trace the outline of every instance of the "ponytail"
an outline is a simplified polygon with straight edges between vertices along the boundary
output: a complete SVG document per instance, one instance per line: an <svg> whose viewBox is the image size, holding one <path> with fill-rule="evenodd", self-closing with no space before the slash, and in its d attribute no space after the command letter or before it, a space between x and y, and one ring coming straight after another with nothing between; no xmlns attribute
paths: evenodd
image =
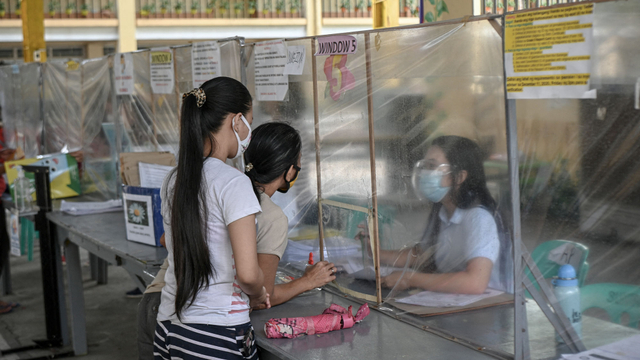
<svg viewBox="0 0 640 360"><path fill-rule="evenodd" d="M175 312L179 319L182 311L194 301L200 290L210 285L210 281L216 274L207 242L208 217L206 179L203 178L203 168L205 160L215 152L216 146L213 134L218 132L228 114L250 113L252 99L246 87L236 80L226 77L218 77L204 83L200 88L185 95L181 110L181 118L178 166L171 174L175 181L170 203L171 213L170 221L171 225L172 245L177 286L175 301ZM204 153L207 144L211 144L208 155Z"/></svg>

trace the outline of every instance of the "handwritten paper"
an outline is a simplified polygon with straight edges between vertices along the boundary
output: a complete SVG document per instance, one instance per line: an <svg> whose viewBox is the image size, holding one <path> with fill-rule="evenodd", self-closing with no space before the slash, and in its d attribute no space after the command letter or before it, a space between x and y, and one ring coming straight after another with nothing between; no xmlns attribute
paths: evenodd
<svg viewBox="0 0 640 360"><path fill-rule="evenodd" d="M283 101L287 93L289 85L288 76L284 74L284 69L287 62L287 48L283 40L276 40L256 43L255 48L255 88L258 101Z"/></svg>
<svg viewBox="0 0 640 360"><path fill-rule="evenodd" d="M304 71L304 67L306 56L306 50L305 46L288 46L287 49L288 56L287 57L287 62L284 69L284 75L302 75Z"/></svg>
<svg viewBox="0 0 640 360"><path fill-rule="evenodd" d="M167 47L162 48L155 48L151 49L150 58L150 77L151 87L154 94L170 94L173 92L174 84L174 67L172 50Z"/></svg>
<svg viewBox="0 0 640 360"><path fill-rule="evenodd" d="M476 295L458 294L443 293L428 291L424 291L408 297L396 300L397 302L407 304L431 307L456 307L465 306L484 299L500 295L503 292L493 289L487 288L483 294Z"/></svg>
<svg viewBox="0 0 640 360"><path fill-rule="evenodd" d="M206 42L193 43L192 47L192 77L193 87L196 88L200 87L205 82L216 77L221 76L220 67L220 49L217 41L210 41Z"/></svg>

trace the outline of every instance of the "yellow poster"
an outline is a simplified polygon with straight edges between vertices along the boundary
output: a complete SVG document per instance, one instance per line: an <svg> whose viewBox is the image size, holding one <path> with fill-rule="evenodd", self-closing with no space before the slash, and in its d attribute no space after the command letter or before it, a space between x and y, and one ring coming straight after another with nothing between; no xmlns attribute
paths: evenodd
<svg viewBox="0 0 640 360"><path fill-rule="evenodd" d="M505 65L507 81L507 98L512 99L570 98L595 98L596 92L589 88L593 42L593 13L595 4L591 3L508 15L505 18Z"/></svg>

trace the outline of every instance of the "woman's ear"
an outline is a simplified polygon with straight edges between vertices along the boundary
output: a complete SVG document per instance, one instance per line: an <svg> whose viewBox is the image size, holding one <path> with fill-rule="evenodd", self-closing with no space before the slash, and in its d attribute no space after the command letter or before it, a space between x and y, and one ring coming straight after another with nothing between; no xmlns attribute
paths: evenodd
<svg viewBox="0 0 640 360"><path fill-rule="evenodd" d="M466 170L463 170L459 172L456 177L456 183L457 185L461 185L466 179L468 175L468 174Z"/></svg>
<svg viewBox="0 0 640 360"><path fill-rule="evenodd" d="M294 178L296 174L296 170L292 164L289 168L288 172L287 170L286 180L287 182L291 182Z"/></svg>
<svg viewBox="0 0 640 360"><path fill-rule="evenodd" d="M240 131L241 125L242 127L244 123L241 119L241 113L237 113L232 115L232 122L231 120L233 130L235 130L235 132L239 133Z"/></svg>

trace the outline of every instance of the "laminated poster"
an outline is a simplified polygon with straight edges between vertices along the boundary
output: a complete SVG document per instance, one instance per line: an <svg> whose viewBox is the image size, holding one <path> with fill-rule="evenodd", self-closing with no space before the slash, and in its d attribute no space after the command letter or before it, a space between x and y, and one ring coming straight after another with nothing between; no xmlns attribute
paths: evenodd
<svg viewBox="0 0 640 360"><path fill-rule="evenodd" d="M192 71L193 87L196 88L200 87L205 82L216 77L221 76L220 65L220 49L217 41L209 41L207 42L194 43L192 46Z"/></svg>
<svg viewBox="0 0 640 360"><path fill-rule="evenodd" d="M150 77L151 87L154 94L172 94L174 87L174 71L173 54L170 48L165 47L163 48L152 48L150 54Z"/></svg>
<svg viewBox="0 0 640 360"><path fill-rule="evenodd" d="M116 91L116 95L132 95L134 88L134 75L133 60L131 54L127 53L120 53L115 55L114 62L114 72Z"/></svg>
<svg viewBox="0 0 640 360"><path fill-rule="evenodd" d="M287 63L288 57L287 47L283 40L269 41L256 43L255 48L255 92L259 101L283 101L288 91L288 75L284 75L284 70Z"/></svg>
<svg viewBox="0 0 640 360"><path fill-rule="evenodd" d="M593 49L593 13L595 4L591 3L565 7L507 15L505 19L505 65L507 81L507 98L512 99L575 98L596 98L596 90L590 90L591 60Z"/></svg>
<svg viewBox="0 0 640 360"><path fill-rule="evenodd" d="M125 212L125 216L127 235L127 239L155 246L154 226L152 200L151 196L123 193Z"/></svg>

